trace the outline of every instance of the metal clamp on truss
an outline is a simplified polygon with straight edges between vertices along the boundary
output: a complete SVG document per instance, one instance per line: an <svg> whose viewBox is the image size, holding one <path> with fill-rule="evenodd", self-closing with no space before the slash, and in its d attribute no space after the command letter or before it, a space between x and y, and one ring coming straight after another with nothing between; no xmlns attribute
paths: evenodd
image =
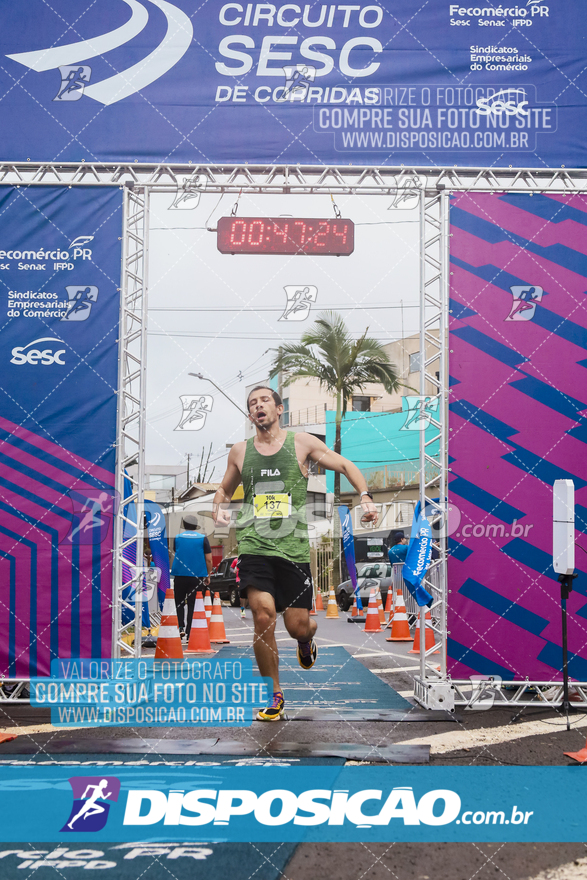
<svg viewBox="0 0 587 880"><path fill-rule="evenodd" d="M414 679L414 697L418 703L428 710L443 710L451 713L455 711L455 689L450 681L437 681L423 680L418 674Z"/></svg>

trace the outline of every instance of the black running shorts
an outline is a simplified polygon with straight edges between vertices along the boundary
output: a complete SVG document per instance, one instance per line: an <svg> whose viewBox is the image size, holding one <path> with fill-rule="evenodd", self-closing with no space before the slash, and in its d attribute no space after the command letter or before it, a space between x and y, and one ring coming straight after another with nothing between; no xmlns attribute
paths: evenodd
<svg viewBox="0 0 587 880"><path fill-rule="evenodd" d="M248 554L244 554L239 557L238 565L240 581L239 588L241 595L246 596L248 586L273 595L277 612L281 612L288 608L299 608L312 609L313 593L312 577L309 563L293 563L281 557L265 556L259 556Z"/></svg>

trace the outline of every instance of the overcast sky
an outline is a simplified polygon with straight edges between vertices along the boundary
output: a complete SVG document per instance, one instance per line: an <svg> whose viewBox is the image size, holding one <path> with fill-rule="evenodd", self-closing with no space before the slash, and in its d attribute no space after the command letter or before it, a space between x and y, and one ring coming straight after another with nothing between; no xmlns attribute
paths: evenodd
<svg viewBox="0 0 587 880"><path fill-rule="evenodd" d="M215 459L214 481L221 478L226 464L226 444L244 439L243 415L208 383L188 376L189 371L209 376L244 408L246 384L266 378L275 349L281 342L297 340L321 311L331 309L341 313L354 336L366 330L383 343L417 332L419 284L418 247L419 232L417 207L390 208L392 196L354 196L336 197L342 216L355 221L355 251L347 257L322 256L228 255L218 252L215 233L205 230L215 226L219 218L230 214L236 195L203 194L195 210L170 209L172 193L151 196L151 229L149 247L149 320L147 402L147 464L181 464L189 451L199 460L201 448L212 443L211 459ZM243 195L238 202L238 216L335 217L330 195ZM317 286L317 301L304 322L279 321L286 302L285 285ZM176 431L182 411L180 395L212 394L212 409L200 431Z"/></svg>

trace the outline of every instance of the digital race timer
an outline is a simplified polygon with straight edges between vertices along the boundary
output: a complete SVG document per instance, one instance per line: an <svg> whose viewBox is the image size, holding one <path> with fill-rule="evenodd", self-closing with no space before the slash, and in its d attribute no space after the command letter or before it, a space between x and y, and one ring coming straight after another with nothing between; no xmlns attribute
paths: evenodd
<svg viewBox="0 0 587 880"><path fill-rule="evenodd" d="M354 249L354 224L351 220L338 218L330 219L308 218L268 218L231 216L221 218L217 225L217 245L219 252L227 254L257 254L294 255L300 254L313 255L350 255Z"/></svg>

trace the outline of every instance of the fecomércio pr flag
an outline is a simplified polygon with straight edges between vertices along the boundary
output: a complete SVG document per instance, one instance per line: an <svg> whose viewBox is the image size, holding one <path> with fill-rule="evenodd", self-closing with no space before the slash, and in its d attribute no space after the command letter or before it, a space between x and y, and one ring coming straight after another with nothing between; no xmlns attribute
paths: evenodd
<svg viewBox="0 0 587 880"><path fill-rule="evenodd" d="M170 575L169 552L166 536L165 519L162 511L159 505L152 501L145 501L145 511L147 522L149 543L155 567L160 571L158 583L158 601L160 609L162 609L167 589L170 587Z"/></svg>
<svg viewBox="0 0 587 880"><path fill-rule="evenodd" d="M347 506L339 506L338 511L341 520L343 547L346 562L356 599L358 612L362 612L363 608L357 584L355 553L354 548L354 540L352 528L352 521L350 511Z"/></svg>
<svg viewBox="0 0 587 880"><path fill-rule="evenodd" d="M418 500L414 510L410 541L406 558L403 568L403 578L419 606L429 605L433 600L432 596L421 584L430 563L432 547L432 536L430 524L421 509L421 504Z"/></svg>

